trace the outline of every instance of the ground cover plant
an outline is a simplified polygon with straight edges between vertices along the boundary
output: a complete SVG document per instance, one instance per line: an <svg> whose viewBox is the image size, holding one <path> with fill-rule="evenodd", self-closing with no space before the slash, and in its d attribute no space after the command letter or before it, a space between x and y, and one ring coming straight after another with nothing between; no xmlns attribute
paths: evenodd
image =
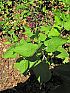
<svg viewBox="0 0 70 93"><path fill-rule="evenodd" d="M6 58L16 58L18 55L20 60L16 60L18 61L14 64L14 68L17 68L20 72L20 73L25 75L26 74L30 73L30 71L33 71L35 74L39 82L42 83L49 81L52 75L51 70L50 72L49 67L53 62L54 64L54 58L57 64L58 64L58 60L61 60L61 62L59 61L60 64L65 64L69 62L70 52L70 6L69 0L30 0L14 0L16 1L10 0L1 0L0 3L0 34L1 38L3 37L7 38L7 42L4 43L8 44L12 44L12 46L4 53L3 57Z"/></svg>

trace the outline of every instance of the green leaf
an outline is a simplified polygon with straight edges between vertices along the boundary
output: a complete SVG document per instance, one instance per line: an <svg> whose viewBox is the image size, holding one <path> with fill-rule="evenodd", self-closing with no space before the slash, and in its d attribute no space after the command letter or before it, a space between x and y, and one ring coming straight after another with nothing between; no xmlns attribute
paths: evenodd
<svg viewBox="0 0 70 93"><path fill-rule="evenodd" d="M22 45L28 43L22 38L20 41L19 45Z"/></svg>
<svg viewBox="0 0 70 93"><path fill-rule="evenodd" d="M5 21L0 21L0 26L5 24Z"/></svg>
<svg viewBox="0 0 70 93"><path fill-rule="evenodd" d="M62 52L56 56L56 57L64 59L64 58L69 57L69 55L64 48L60 47L58 47L57 51Z"/></svg>
<svg viewBox="0 0 70 93"><path fill-rule="evenodd" d="M12 53L14 54L10 55L11 56L7 58L16 58L17 57L17 53Z"/></svg>
<svg viewBox="0 0 70 93"><path fill-rule="evenodd" d="M67 18L65 13L63 11L61 14L61 19L62 17L63 21L67 21Z"/></svg>
<svg viewBox="0 0 70 93"><path fill-rule="evenodd" d="M61 21L59 16L55 16L55 24L60 25L61 25Z"/></svg>
<svg viewBox="0 0 70 93"><path fill-rule="evenodd" d="M69 63L69 57L66 57L64 61L63 62L64 64Z"/></svg>
<svg viewBox="0 0 70 93"><path fill-rule="evenodd" d="M4 53L3 58L14 58L18 55L15 53L14 52L14 47L12 46Z"/></svg>
<svg viewBox="0 0 70 93"><path fill-rule="evenodd" d="M70 37L69 35L67 43L70 43Z"/></svg>
<svg viewBox="0 0 70 93"><path fill-rule="evenodd" d="M30 4L33 4L34 0L32 0L28 3Z"/></svg>
<svg viewBox="0 0 70 93"><path fill-rule="evenodd" d="M35 74L38 79L39 82L42 83L49 81L51 77L51 72L50 72L48 64L43 62L40 62L40 63L36 65L33 69L33 70Z"/></svg>
<svg viewBox="0 0 70 93"><path fill-rule="evenodd" d="M57 50L57 48L67 42L68 41L59 37L52 37L52 38L44 42L44 45L47 46L46 49L47 52L53 52Z"/></svg>
<svg viewBox="0 0 70 93"><path fill-rule="evenodd" d="M10 6L12 3L12 1L7 1L7 4Z"/></svg>
<svg viewBox="0 0 70 93"><path fill-rule="evenodd" d="M54 28L58 28L60 31L62 28L63 27L56 24L53 25Z"/></svg>
<svg viewBox="0 0 70 93"><path fill-rule="evenodd" d="M20 14L16 14L14 17L17 19L20 19ZM16 23L16 22L15 21L15 23Z"/></svg>
<svg viewBox="0 0 70 93"><path fill-rule="evenodd" d="M45 34L49 34L48 33L50 29L50 26L40 26L40 30L41 32L45 32Z"/></svg>
<svg viewBox="0 0 70 93"><path fill-rule="evenodd" d="M49 37L52 36L59 36L60 34L57 29L53 28L52 28L49 33L48 35Z"/></svg>
<svg viewBox="0 0 70 93"><path fill-rule="evenodd" d="M64 22L64 27L66 30L70 30L70 19L66 22Z"/></svg>
<svg viewBox="0 0 70 93"><path fill-rule="evenodd" d="M13 38L15 42L18 41L18 37L14 34L13 33Z"/></svg>
<svg viewBox="0 0 70 93"><path fill-rule="evenodd" d="M24 73L28 68L28 60L23 60L14 64L14 68L15 68L21 72L19 73Z"/></svg>
<svg viewBox="0 0 70 93"><path fill-rule="evenodd" d="M70 6L70 0L58 0L61 1L66 4L69 4Z"/></svg>
<svg viewBox="0 0 70 93"><path fill-rule="evenodd" d="M22 9L26 8L25 4L23 5L24 4L19 4L16 6L16 10Z"/></svg>
<svg viewBox="0 0 70 93"><path fill-rule="evenodd" d="M11 44L11 42L7 41L8 42L4 42L4 44Z"/></svg>
<svg viewBox="0 0 70 93"><path fill-rule="evenodd" d="M46 13L46 6L43 6L42 11Z"/></svg>
<svg viewBox="0 0 70 93"><path fill-rule="evenodd" d="M25 30L24 34L28 35L30 37L34 34L31 32L31 28L26 26L24 26Z"/></svg>
<svg viewBox="0 0 70 93"><path fill-rule="evenodd" d="M37 62L29 62L29 68L32 68L35 64Z"/></svg>
<svg viewBox="0 0 70 93"><path fill-rule="evenodd" d="M20 46L21 45L16 46L14 50L14 52L15 52L25 57L29 57L33 55L36 51L38 49L38 45L36 44L28 43L24 43L24 44Z"/></svg>
<svg viewBox="0 0 70 93"><path fill-rule="evenodd" d="M46 37L46 35L42 33L39 33L39 37L38 40L41 41L45 41Z"/></svg>

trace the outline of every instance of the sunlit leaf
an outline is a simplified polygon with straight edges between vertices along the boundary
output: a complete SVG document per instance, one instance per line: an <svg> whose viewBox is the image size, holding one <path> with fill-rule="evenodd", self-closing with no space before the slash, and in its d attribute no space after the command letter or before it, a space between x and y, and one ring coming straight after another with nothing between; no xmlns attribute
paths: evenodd
<svg viewBox="0 0 70 93"><path fill-rule="evenodd" d="M28 60L23 60L14 64L14 68L15 68L21 72L19 73L24 73L28 68Z"/></svg>
<svg viewBox="0 0 70 93"><path fill-rule="evenodd" d="M14 52L14 47L13 46L11 47L4 53L3 58L14 58L18 55L15 53Z"/></svg>
<svg viewBox="0 0 70 93"><path fill-rule="evenodd" d="M28 35L30 37L34 34L31 32L31 28L26 26L24 26L25 30L24 34Z"/></svg>
<svg viewBox="0 0 70 93"><path fill-rule="evenodd" d="M45 32L45 34L49 34L48 33L51 27L49 26L40 26L40 30L41 32Z"/></svg>
<svg viewBox="0 0 70 93"><path fill-rule="evenodd" d="M64 27L66 30L70 30L70 20L66 21L68 22L64 22Z"/></svg>
<svg viewBox="0 0 70 93"><path fill-rule="evenodd" d="M57 51L62 52L56 56L59 58L65 59L63 58L69 57L69 55L65 49L61 47L58 47Z"/></svg>
<svg viewBox="0 0 70 93"><path fill-rule="evenodd" d="M49 32L48 36L50 37L51 36L59 36L60 34L58 30L54 28L52 28Z"/></svg>
<svg viewBox="0 0 70 93"><path fill-rule="evenodd" d="M39 37L38 40L41 41L45 41L45 40L47 36L45 34L41 33L39 33Z"/></svg>
<svg viewBox="0 0 70 93"><path fill-rule="evenodd" d="M57 50L57 48L67 42L68 41L59 37L52 37L52 38L44 42L44 45L47 46L46 49L47 52L53 52Z"/></svg>
<svg viewBox="0 0 70 93"><path fill-rule="evenodd" d="M38 48L38 45L36 44L28 43L24 43L24 44L20 46L20 45L15 47L14 52L15 52L25 57L27 57L31 56L35 53Z"/></svg>

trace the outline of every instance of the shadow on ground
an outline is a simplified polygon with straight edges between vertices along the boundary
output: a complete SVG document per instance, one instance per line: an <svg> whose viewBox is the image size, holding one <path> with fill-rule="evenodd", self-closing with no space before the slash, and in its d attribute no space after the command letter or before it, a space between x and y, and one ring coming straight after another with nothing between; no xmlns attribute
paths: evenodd
<svg viewBox="0 0 70 93"><path fill-rule="evenodd" d="M63 63L61 66L55 67L52 71L52 75L51 80L50 80L44 84L40 86L40 85L36 78L34 74L24 83L20 83L15 87L14 88L3 91L0 92L1 93L70 93L70 63L64 65Z"/></svg>

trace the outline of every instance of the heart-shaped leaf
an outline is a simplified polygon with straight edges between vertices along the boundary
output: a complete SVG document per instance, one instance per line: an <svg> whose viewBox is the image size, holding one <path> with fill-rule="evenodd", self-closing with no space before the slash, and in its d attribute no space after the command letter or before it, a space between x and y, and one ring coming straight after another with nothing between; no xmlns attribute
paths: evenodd
<svg viewBox="0 0 70 93"><path fill-rule="evenodd" d="M38 49L38 45L36 44L28 43L24 43L24 44L20 46L21 45L16 46L14 50L14 52L15 52L25 57L29 57L33 55L36 51Z"/></svg>

